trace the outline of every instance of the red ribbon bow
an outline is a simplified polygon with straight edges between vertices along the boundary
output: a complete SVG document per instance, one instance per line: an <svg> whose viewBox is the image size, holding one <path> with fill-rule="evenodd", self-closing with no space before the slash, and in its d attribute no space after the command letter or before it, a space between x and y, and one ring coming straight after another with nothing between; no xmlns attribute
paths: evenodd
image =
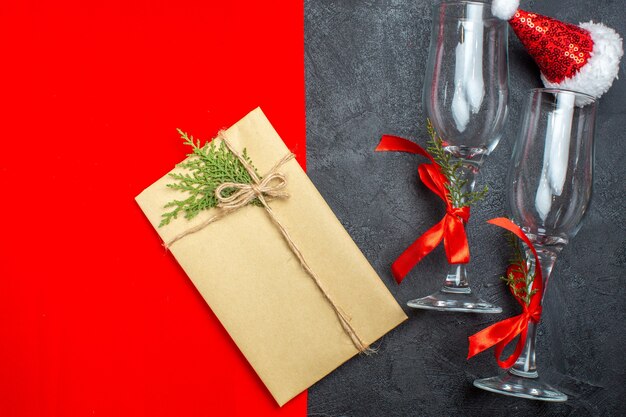
<svg viewBox="0 0 626 417"><path fill-rule="evenodd" d="M431 163L420 164L418 170L420 178L425 185L446 203L446 214L441 221L423 234L400 255L392 265L392 273L399 284L412 268L443 241L449 264L459 264L469 262L469 249L464 225L470 218L470 207L456 208L452 206L446 186L448 180L441 170L439 166L430 154L418 145L410 141L396 136L384 135L375 151L398 151L421 155L429 159Z"/></svg>
<svg viewBox="0 0 626 417"><path fill-rule="evenodd" d="M497 226L507 229L523 240L530 249L535 259L535 275L531 291L537 290L532 296L528 306L519 296L515 297L523 309L521 314L498 322L469 337L469 346L468 359L481 352L495 345L495 354L498 365L503 368L510 368L519 357L526 342L529 322L539 323L541 315L541 301L543 293L543 282L540 264L537 252L528 238L521 229L507 218L495 218L487 222ZM505 361L500 359L505 346L520 334L520 336L514 351ZM510 266L506 272L523 273L522 271L513 271Z"/></svg>

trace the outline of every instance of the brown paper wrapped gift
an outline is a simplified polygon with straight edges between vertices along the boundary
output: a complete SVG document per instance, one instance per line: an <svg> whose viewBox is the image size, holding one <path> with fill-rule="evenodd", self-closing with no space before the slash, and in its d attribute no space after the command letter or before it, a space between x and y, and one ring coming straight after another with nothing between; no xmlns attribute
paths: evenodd
<svg viewBox="0 0 626 417"><path fill-rule="evenodd" d="M325 376L358 352L354 342L340 321L337 313L311 275L306 272L276 225L263 207L247 205L172 243L170 250L279 404L283 404ZM286 177L288 197L267 201L276 219L283 225L327 294L348 321L350 326L365 346L371 344L407 318L399 306L297 162L293 158L278 169ZM222 134L235 151L242 152L244 147L258 171L262 176L289 152L285 145L260 109L256 109ZM158 227L166 203L185 196L180 192L166 187L172 180L167 174L142 192L136 199L142 210L165 242L204 222L223 209L217 208L204 211L191 220L180 218L163 227Z"/></svg>

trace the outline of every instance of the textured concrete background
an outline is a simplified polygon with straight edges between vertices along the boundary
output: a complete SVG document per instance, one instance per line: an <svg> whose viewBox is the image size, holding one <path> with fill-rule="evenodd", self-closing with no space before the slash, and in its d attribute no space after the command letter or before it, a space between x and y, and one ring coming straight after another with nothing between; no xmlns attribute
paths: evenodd
<svg viewBox="0 0 626 417"><path fill-rule="evenodd" d="M378 355L353 359L309 390L309 416L389 417L396 416L626 416L626 283L623 270L626 265L625 165L626 155L626 72L622 64L620 79L601 100L596 131L596 165L593 201L583 228L558 259L546 300L538 338L538 362L540 374L570 396L568 403L552 404L518 399L487 393L472 386L473 379L501 373L490 350L466 362L467 336L496 321L518 313L517 305L498 278L504 269L508 251L499 229L484 223L486 219L506 214L505 179L510 154L519 126L520 106L529 88L541 85L536 67L512 32L510 36L510 117L503 140L487 162L477 184L490 186L489 197L475 208L468 231L472 256L470 271L471 286L484 297L504 307L502 315L474 315L416 311L405 308L411 319L381 340ZM389 264L420 234L440 220L444 210L439 200L417 181L416 166L423 160L406 154L373 153L382 133L398 134L424 144L426 140L421 96L430 32L432 0L305 0L305 43L307 106L308 173L398 301L404 306L407 300L431 293L441 286L446 265L444 253L439 248L418 265L400 286L393 281ZM521 1L523 8L571 22L602 21L626 36L626 3L622 0Z"/></svg>

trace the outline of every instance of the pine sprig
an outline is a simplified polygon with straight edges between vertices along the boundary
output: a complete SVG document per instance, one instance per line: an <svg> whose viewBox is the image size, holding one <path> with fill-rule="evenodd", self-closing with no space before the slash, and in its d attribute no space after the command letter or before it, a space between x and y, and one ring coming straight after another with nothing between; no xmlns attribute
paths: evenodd
<svg viewBox="0 0 626 417"><path fill-rule="evenodd" d="M427 130L430 137L427 143L428 145L427 150L439 166L442 172L448 180L446 187L449 192L450 201L454 208L458 208L466 206L470 206L483 199L486 195L488 190L487 186L478 191L465 191L468 180L463 178L463 163L459 160L453 160L451 154L444 149L443 140L436 132L430 120L427 120Z"/></svg>
<svg viewBox="0 0 626 417"><path fill-rule="evenodd" d="M165 226L183 212L185 219L191 219L197 216L202 210L217 207L218 201L215 195L215 189L221 184L226 182L241 183L251 183L252 179L243 165L235 155L230 152L222 141L218 147L213 143L205 144L201 146L200 142L178 128L177 130L185 144L192 148L192 153L188 154L189 158L176 166L186 169L186 173L170 173L169 176L176 181L166 185L169 188L189 194L187 199L181 200L174 200L166 204L163 208L171 208L171 211L163 213L159 227ZM252 165L245 148L242 153L243 158ZM224 194L228 195L235 190L226 190ZM251 204L261 204L258 200L254 199Z"/></svg>
<svg viewBox="0 0 626 417"><path fill-rule="evenodd" d="M507 277L500 277L510 288L515 297L523 301L528 307L532 297L537 291L536 289L529 290L532 286L535 277L534 273L528 270L525 256L521 246L514 234L510 232L505 233L506 238L513 251L513 255L509 261L510 265Z"/></svg>

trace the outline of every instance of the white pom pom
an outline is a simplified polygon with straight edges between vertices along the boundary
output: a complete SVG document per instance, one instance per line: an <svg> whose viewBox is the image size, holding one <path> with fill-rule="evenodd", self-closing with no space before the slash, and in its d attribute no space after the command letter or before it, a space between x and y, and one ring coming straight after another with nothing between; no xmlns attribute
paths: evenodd
<svg viewBox="0 0 626 417"><path fill-rule="evenodd" d="M591 56L587 62L573 77L564 79L559 83L553 83L548 81L542 73L541 77L544 85L549 88L559 88L582 92L591 96L598 98L610 88L614 80L618 75L620 61L623 55L623 42L619 34L612 29L600 23L588 22L586 23L581 23L579 27L589 31L594 44ZM576 104L580 106L584 105L588 102L583 99L577 99Z"/></svg>
<svg viewBox="0 0 626 417"><path fill-rule="evenodd" d="M497 17L503 20L509 20L513 17L519 6L519 0L492 0L492 14Z"/></svg>

